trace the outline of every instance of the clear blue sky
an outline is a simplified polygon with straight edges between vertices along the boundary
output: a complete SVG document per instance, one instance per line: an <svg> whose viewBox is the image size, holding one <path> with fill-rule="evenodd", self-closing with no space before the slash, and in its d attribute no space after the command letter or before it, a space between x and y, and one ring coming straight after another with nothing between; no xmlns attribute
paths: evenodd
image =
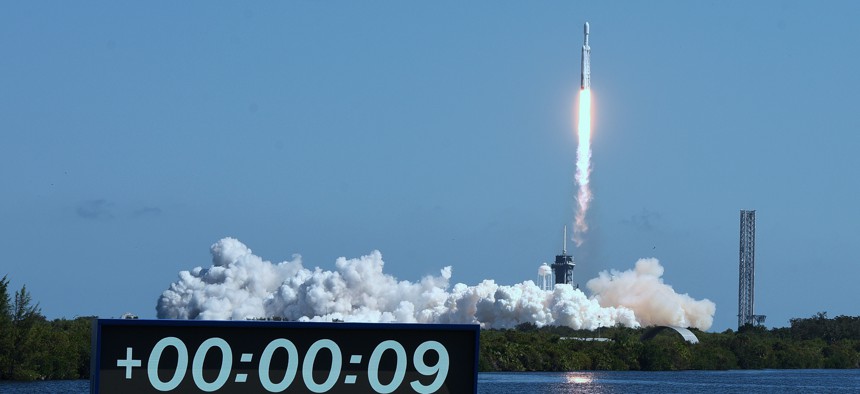
<svg viewBox="0 0 860 394"><path fill-rule="evenodd" d="M181 270L210 264L209 246L223 236L237 237L266 259L280 261L301 253L305 265L333 269L337 256L357 257L378 248L390 274L412 281L452 264L454 282L473 284L489 277L504 285L535 279L538 265L561 251L561 228L573 219L575 137L572 111L578 88L582 23L590 21L594 106L592 230L582 248L573 250L580 284L605 269L630 269L639 257L658 257L666 269L665 280L679 292L717 302L714 331L737 326L739 209L757 209L756 312L768 315L767 326L785 326L789 319L817 313L860 315L855 288L860 274L856 247L860 234L860 118L858 109L860 86L860 3L850 1L610 2L291 2L240 4L201 2L17 2L0 4L0 185L0 275L8 274L15 289L25 283L49 318L83 315L117 316L128 311L154 318L156 300Z"/></svg>

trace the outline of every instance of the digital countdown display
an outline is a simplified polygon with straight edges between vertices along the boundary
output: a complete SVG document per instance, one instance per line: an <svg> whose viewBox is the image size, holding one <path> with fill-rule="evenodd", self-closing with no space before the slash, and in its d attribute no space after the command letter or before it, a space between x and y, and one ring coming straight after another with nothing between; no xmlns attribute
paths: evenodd
<svg viewBox="0 0 860 394"><path fill-rule="evenodd" d="M91 393L405 393L476 393L477 385L479 325L462 325L373 323L324 323L244 321L156 320L97 319L93 324Z"/></svg>

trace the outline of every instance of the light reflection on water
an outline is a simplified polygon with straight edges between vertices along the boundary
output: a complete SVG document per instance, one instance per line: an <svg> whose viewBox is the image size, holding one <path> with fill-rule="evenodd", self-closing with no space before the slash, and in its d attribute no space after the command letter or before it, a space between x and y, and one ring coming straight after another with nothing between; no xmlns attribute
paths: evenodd
<svg viewBox="0 0 860 394"><path fill-rule="evenodd" d="M585 384L592 383L593 377L591 373L587 372L570 372L565 374L566 383L573 384Z"/></svg>
<svg viewBox="0 0 860 394"><path fill-rule="evenodd" d="M590 371L549 373L543 372L517 373L480 373L478 377L478 393L501 394L580 393L603 394L624 393L735 393L740 394L763 393L860 393L860 370L783 370L727 371L629 372ZM19 382L0 381L0 393L6 394L41 393L89 393L89 382L85 380L73 381Z"/></svg>
<svg viewBox="0 0 860 394"><path fill-rule="evenodd" d="M860 370L769 370L745 371L677 371L673 372L603 371L590 371L559 373L479 373L478 392L487 394L548 393L733 393L741 394L760 393L853 393L860 392Z"/></svg>

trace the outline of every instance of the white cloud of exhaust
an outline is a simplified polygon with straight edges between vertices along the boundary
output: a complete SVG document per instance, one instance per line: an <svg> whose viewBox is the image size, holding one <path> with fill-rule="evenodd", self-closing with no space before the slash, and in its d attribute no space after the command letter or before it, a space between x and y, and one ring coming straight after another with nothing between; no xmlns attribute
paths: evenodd
<svg viewBox="0 0 860 394"><path fill-rule="evenodd" d="M471 287L460 282L451 286L452 268L442 268L438 276L427 276L415 282L400 280L383 272L384 263L378 250L356 259L338 258L333 271L305 268L297 255L288 261L273 263L253 254L249 248L235 238L224 238L211 246L212 266L179 272L179 278L159 298L157 308L158 318L223 320L268 317L280 317L295 321L416 322L425 323L479 323L485 328L510 328L522 323L533 323L537 325L563 325L579 329L591 329L619 324L630 327L689 322L691 326L706 329L711 325L714 308L710 301L695 301L684 295L674 295L687 302L676 302L666 290L672 290L659 279L663 268L655 261L644 267L651 270L639 275L639 262L636 271L605 273L587 284L595 296L589 298L583 292L568 285L557 285L553 291L543 291L531 281L510 285L500 285L489 279ZM649 305L645 298L659 294L655 301L665 303L660 306ZM638 295L625 298L620 295L627 290L638 291Z"/></svg>

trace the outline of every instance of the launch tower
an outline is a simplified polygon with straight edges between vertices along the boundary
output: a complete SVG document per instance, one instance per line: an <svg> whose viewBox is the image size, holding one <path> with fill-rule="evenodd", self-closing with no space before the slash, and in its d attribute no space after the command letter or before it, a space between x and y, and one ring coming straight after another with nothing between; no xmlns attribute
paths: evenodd
<svg viewBox="0 0 860 394"><path fill-rule="evenodd" d="M567 236L566 225L564 229L563 248L562 254L555 256L555 262L551 265L555 278L555 284L569 284L573 285L573 272L575 265L573 261L573 257L567 254L566 247Z"/></svg>
<svg viewBox="0 0 860 394"><path fill-rule="evenodd" d="M754 315L755 271L755 210L740 210L740 236L739 259L739 293L738 316L738 327L739 329L745 325L759 325L764 323L765 315Z"/></svg>

